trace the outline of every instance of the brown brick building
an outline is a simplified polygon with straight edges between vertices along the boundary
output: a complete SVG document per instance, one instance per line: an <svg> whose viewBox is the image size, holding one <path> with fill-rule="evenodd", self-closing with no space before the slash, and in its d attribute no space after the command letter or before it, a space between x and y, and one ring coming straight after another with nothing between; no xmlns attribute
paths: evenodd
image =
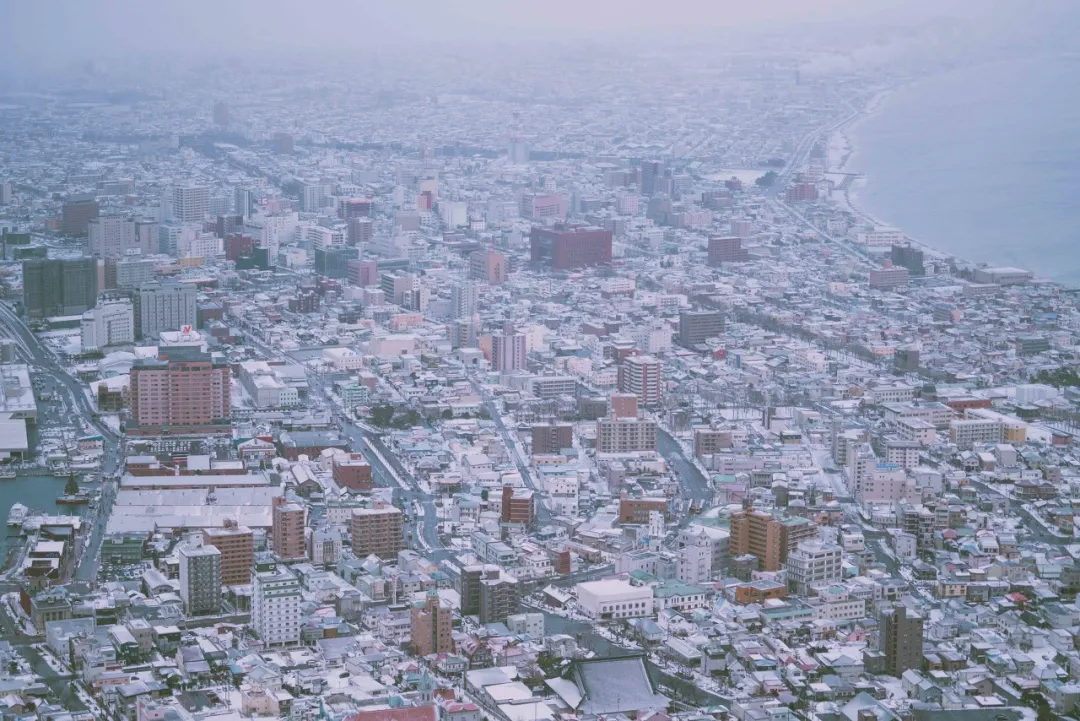
<svg viewBox="0 0 1080 721"><path fill-rule="evenodd" d="M650 512L657 511L664 513L665 521L670 520L671 516L667 500L661 498L637 499L621 498L619 508L619 522L626 524L648 524Z"/></svg>
<svg viewBox="0 0 1080 721"><path fill-rule="evenodd" d="M246 585L251 582L251 572L254 562L254 546L253 533L249 527L233 525L203 529L203 544L209 546L214 546L221 553L221 582L223 586L233 586Z"/></svg>
<svg viewBox="0 0 1080 721"><path fill-rule="evenodd" d="M440 599L436 591L428 591L424 601L414 604L411 609L410 624L412 649L417 656L425 656L436 653L451 653L453 649L453 640L451 635L452 623L452 610L448 603Z"/></svg>
<svg viewBox="0 0 1080 721"><path fill-rule="evenodd" d="M379 557L388 559L395 558L403 546L403 523L400 509L390 506L379 506L371 508L355 509L352 514L350 526L353 553L360 559L373 554Z"/></svg>
<svg viewBox="0 0 1080 721"><path fill-rule="evenodd" d="M531 432L532 442L532 454L536 455L557 454L563 449L572 447L573 441L572 424L537 424L532 426Z"/></svg>
<svg viewBox="0 0 1080 721"><path fill-rule="evenodd" d="M336 460L333 465L333 479L338 486L354 491L370 491L373 486L372 469L371 465L364 460L361 454L353 454L343 460Z"/></svg>

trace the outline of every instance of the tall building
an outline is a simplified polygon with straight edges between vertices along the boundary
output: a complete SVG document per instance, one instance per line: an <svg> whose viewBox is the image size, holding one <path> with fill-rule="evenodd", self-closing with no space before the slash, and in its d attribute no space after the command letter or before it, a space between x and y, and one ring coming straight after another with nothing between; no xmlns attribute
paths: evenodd
<svg viewBox="0 0 1080 721"><path fill-rule="evenodd" d="M67 202L62 206L61 227L65 235L82 236L87 235L89 222L100 215L100 207L97 201L92 199L83 199Z"/></svg>
<svg viewBox="0 0 1080 721"><path fill-rule="evenodd" d="M711 235L708 240L708 266L718 266L724 263L745 262L749 260L749 252L742 248L742 239L737 236L723 236Z"/></svg>
<svg viewBox="0 0 1080 721"><path fill-rule="evenodd" d="M480 581L480 600L479 619L482 624L505 622L507 617L516 612L518 603L518 583L516 578L503 574L497 579L487 579Z"/></svg>
<svg viewBox="0 0 1080 721"><path fill-rule="evenodd" d="M499 579L501 572L500 566L493 564L471 564L462 567L458 579L457 589L460 599L460 611L462 615L478 615L480 611L481 583L486 580L495 580Z"/></svg>
<svg viewBox="0 0 1080 721"><path fill-rule="evenodd" d="M139 431L143 433L210 433L227 431L230 427L230 369L224 362L217 362L208 354L193 346L160 347L157 358L138 358L131 368L129 397L131 417L128 432Z"/></svg>
<svg viewBox="0 0 1080 721"><path fill-rule="evenodd" d="M492 285L499 285L506 281L509 269L507 255L492 249L485 249L473 252L469 257L470 278Z"/></svg>
<svg viewBox="0 0 1080 721"><path fill-rule="evenodd" d="M714 544L713 540L704 529L699 528L695 533L680 534L680 547L678 551L677 568L677 579L685 583L692 584L701 584L706 583L711 579L713 572Z"/></svg>
<svg viewBox="0 0 1080 721"><path fill-rule="evenodd" d="M353 552L359 559L373 554L381 558L394 558L403 546L403 524L401 510L392 506L382 506L369 508L355 509L352 514L350 528Z"/></svg>
<svg viewBox="0 0 1080 721"><path fill-rule="evenodd" d="M476 313L479 294L479 289L476 283L468 281L454 283L451 288L450 304L451 308L451 317L455 319L464 318L470 318Z"/></svg>
<svg viewBox="0 0 1080 721"><path fill-rule="evenodd" d="M153 260L136 256L116 259L110 258L105 260L105 287L101 290L122 289L134 289L146 283L152 282L156 274L157 262Z"/></svg>
<svg viewBox="0 0 1080 721"><path fill-rule="evenodd" d="M524 334L506 331L492 337L492 367L498 371L508 371L524 369L526 365L526 340Z"/></svg>
<svg viewBox="0 0 1080 721"><path fill-rule="evenodd" d="M354 217L347 221L346 241L349 246L363 246L372 241L374 236L374 222L371 218L365 217Z"/></svg>
<svg viewBox="0 0 1080 721"><path fill-rule="evenodd" d="M612 259L612 232L593 227L559 225L551 227L533 227L530 236L531 260L535 263L543 263L555 270L566 270L611 263Z"/></svg>
<svg viewBox="0 0 1080 721"><path fill-rule="evenodd" d="M506 485L502 489L501 519L503 524L526 526L530 525L535 514L535 494L531 489Z"/></svg>
<svg viewBox="0 0 1080 721"><path fill-rule="evenodd" d="M782 560L781 556L782 542L781 533L782 523L767 512L750 510L744 510L731 514L730 523L730 553L732 557L750 554L758 559L758 569L764 571L781 571Z"/></svg>
<svg viewBox="0 0 1080 721"><path fill-rule="evenodd" d="M98 304L93 308L83 313L81 323L81 346L83 351L96 350L107 346L134 342L134 310L130 297L108 294L103 294Z"/></svg>
<svg viewBox="0 0 1080 721"><path fill-rule="evenodd" d="M571 448L573 444L573 426L568 423L557 424L551 423L549 424L534 424L531 429L531 451L533 455L543 455L560 453L562 449Z"/></svg>
<svg viewBox="0 0 1080 721"><path fill-rule="evenodd" d="M125 251L136 247L136 232L134 219L122 216L100 216L89 221L87 229L89 253L96 257L115 257L125 255Z"/></svg>
<svg viewBox="0 0 1080 721"><path fill-rule="evenodd" d="M261 557L256 560L253 584L252 609L252 627L267 647L297 645L300 640L300 621L301 587L298 579L288 568L280 567L271 559Z"/></svg>
<svg viewBox="0 0 1080 721"><path fill-rule="evenodd" d="M421 657L437 653L453 653L452 624L452 607L440 598L437 591L433 589L428 591L423 601L414 603L411 609L410 624L412 651L415 655Z"/></svg>
<svg viewBox="0 0 1080 721"><path fill-rule="evenodd" d="M664 185L663 181L666 175L665 166L662 161L644 161L641 165L641 190L643 195L651 195L664 191Z"/></svg>
<svg viewBox="0 0 1080 721"><path fill-rule="evenodd" d="M597 420L596 453L624 453L655 452L657 445L657 426L656 421L633 418L618 418L611 416Z"/></svg>
<svg viewBox="0 0 1080 721"><path fill-rule="evenodd" d="M305 536L305 508L298 503L288 502L282 497L278 496L273 499L272 518L272 543L274 553L283 560L289 560L302 558L306 557Z"/></svg>
<svg viewBox="0 0 1080 721"><path fill-rule="evenodd" d="M881 650L885 657L885 666L887 674L898 678L906 671L912 669L920 669L922 665L923 647L924 620L922 616L902 605L897 605L881 613L880 628Z"/></svg>
<svg viewBox="0 0 1080 721"><path fill-rule="evenodd" d="M221 583L225 586L240 586L249 584L251 580L251 573L254 560L254 542L252 530L248 527L233 525L203 529L203 545L215 547L221 553Z"/></svg>
<svg viewBox="0 0 1080 721"><path fill-rule="evenodd" d="M842 578L842 548L834 543L825 543L818 541L804 541L793 551L789 553L785 566L789 591L795 594L808 596L814 586L831 583Z"/></svg>
<svg viewBox="0 0 1080 721"><path fill-rule="evenodd" d="M136 296L135 312L136 316L136 330L139 337L156 342L160 332L181 330L185 326L195 327L197 323L197 290L193 284L169 282L151 282L139 286Z"/></svg>
<svg viewBox="0 0 1080 721"><path fill-rule="evenodd" d="M251 190L241 187L237 187L234 191L234 213L244 219L248 217L254 208L255 204L254 194Z"/></svg>
<svg viewBox="0 0 1080 721"><path fill-rule="evenodd" d="M210 615L218 613L220 609L222 578L221 580L221 552L213 546L190 547L185 545L179 548L179 564L180 595L183 602L185 613L191 616Z"/></svg>
<svg viewBox="0 0 1080 721"><path fill-rule="evenodd" d="M660 403L662 391L662 366L659 360L650 356L632 356L627 358L619 365L618 378L619 391L636 395L640 404L647 407L655 406Z"/></svg>
<svg viewBox="0 0 1080 721"><path fill-rule="evenodd" d="M722 335L725 329L725 322L723 313L719 311L697 310L699 311L684 311L679 313L679 345L688 349L692 349L696 346L702 344L709 338L714 338Z"/></svg>
<svg viewBox="0 0 1080 721"><path fill-rule="evenodd" d="M210 196L208 187L199 185L182 185L169 187L166 191L164 202L166 219L181 223L201 223L210 211Z"/></svg>
<svg viewBox="0 0 1080 721"><path fill-rule="evenodd" d="M79 315L95 307L98 293L98 281L97 262L92 258L52 259L36 258L23 261L23 301L26 315L30 318Z"/></svg>

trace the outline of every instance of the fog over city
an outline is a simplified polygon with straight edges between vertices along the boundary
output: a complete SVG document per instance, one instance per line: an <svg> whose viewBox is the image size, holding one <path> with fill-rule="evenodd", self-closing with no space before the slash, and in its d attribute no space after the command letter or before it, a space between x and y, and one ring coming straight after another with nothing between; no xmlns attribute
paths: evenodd
<svg viewBox="0 0 1080 721"><path fill-rule="evenodd" d="M0 519L0 721L248 721L1047 721L1080 715L1080 184L1080 4L1064 0L729 0L103 1L0 2Z"/></svg>

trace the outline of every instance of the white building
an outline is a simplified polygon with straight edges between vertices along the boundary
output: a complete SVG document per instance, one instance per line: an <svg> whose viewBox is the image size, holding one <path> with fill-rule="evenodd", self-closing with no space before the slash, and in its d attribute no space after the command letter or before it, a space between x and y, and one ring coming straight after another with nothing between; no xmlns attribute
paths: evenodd
<svg viewBox="0 0 1080 721"><path fill-rule="evenodd" d="M619 580L602 580L580 583L575 587L578 601L584 614L590 618L606 620L651 616L653 612L653 591L651 587L636 587L625 581Z"/></svg>
<svg viewBox="0 0 1080 721"><path fill-rule="evenodd" d="M468 208L467 203L461 202L456 202L440 201L438 207L440 217L444 225L450 228L455 228L467 225L468 219Z"/></svg>
<svg viewBox="0 0 1080 721"><path fill-rule="evenodd" d="M283 382L277 375L273 367L264 361L245 361L240 364L239 375L239 381L245 392L258 408L275 408L299 405L299 395L297 389Z"/></svg>
<svg viewBox="0 0 1080 721"><path fill-rule="evenodd" d="M166 190L163 200L163 209L166 219L182 223L198 223L204 220L210 209L209 188L205 186L191 185L174 186Z"/></svg>
<svg viewBox="0 0 1080 721"><path fill-rule="evenodd" d="M507 617L506 624L510 631L515 634L526 634L535 639L542 639L545 634L545 626L544 615L541 613L525 613L511 615Z"/></svg>
<svg viewBox="0 0 1080 721"><path fill-rule="evenodd" d="M686 535L680 534L681 547L678 552L677 569L677 579L688 584L700 584L708 582L712 576L713 544L712 540L704 530L699 527L695 532Z"/></svg>
<svg viewBox="0 0 1080 721"><path fill-rule="evenodd" d="M845 621L861 619L866 615L866 602L864 598L851 595L847 588L837 583L823 587L818 587L816 603L812 605L814 609L814 620Z"/></svg>
<svg viewBox="0 0 1080 721"><path fill-rule="evenodd" d="M254 576L252 607L252 627L266 646L291 645L298 644L300 639L300 613L301 593L300 582L294 574L285 568L271 565L265 570L257 570Z"/></svg>
<svg viewBox="0 0 1080 721"><path fill-rule="evenodd" d="M789 554L786 566L789 591L801 595L808 595L812 587L840 580L842 576L841 564L843 551L839 545L817 541L806 541L799 543L796 549Z"/></svg>
<svg viewBox="0 0 1080 721"><path fill-rule="evenodd" d="M130 298L117 297L115 298L103 298L96 307L85 312L81 321L81 338L83 351L99 349L107 346L135 342L134 307Z"/></svg>

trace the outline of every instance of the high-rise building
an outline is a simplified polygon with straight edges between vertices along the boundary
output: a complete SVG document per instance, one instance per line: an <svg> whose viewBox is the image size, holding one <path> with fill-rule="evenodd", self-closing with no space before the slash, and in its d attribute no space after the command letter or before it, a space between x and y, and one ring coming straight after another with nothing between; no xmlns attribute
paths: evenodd
<svg viewBox="0 0 1080 721"><path fill-rule="evenodd" d="M524 369L526 365L526 340L524 334L516 333L511 330L504 330L503 333L493 336L492 341L492 367L498 371L508 371Z"/></svg>
<svg viewBox="0 0 1080 721"><path fill-rule="evenodd" d="M638 399L637 394L617 392L609 395L610 417L618 419L636 419L638 416Z"/></svg>
<svg viewBox="0 0 1080 721"><path fill-rule="evenodd" d="M96 257L112 257L123 256L127 250L136 247L136 232L134 219L122 216L100 216L89 221L87 229L89 253Z"/></svg>
<svg viewBox="0 0 1080 721"><path fill-rule="evenodd" d="M373 554L381 558L394 558L403 546L403 524L401 510L392 506L378 506L370 508L355 509L352 514L350 527L353 552L359 559Z"/></svg>
<svg viewBox="0 0 1080 721"><path fill-rule="evenodd" d="M534 424L531 429L531 436L532 442L531 449L532 455L556 454L567 448L571 448L573 444L573 427L570 423Z"/></svg>
<svg viewBox="0 0 1080 721"><path fill-rule="evenodd" d="M450 310L452 318L468 318L476 314L479 295L479 289L477 284L471 281L455 282L451 288Z"/></svg>
<svg viewBox="0 0 1080 721"><path fill-rule="evenodd" d="M793 551L789 553L785 566L788 586L790 593L809 596L813 587L838 581L842 576L842 548L834 543L824 543L820 541L804 541Z"/></svg>
<svg viewBox="0 0 1080 721"><path fill-rule="evenodd" d="M750 510L744 510L731 514L730 523L731 534L730 541L730 552L732 557L749 554L758 558L758 569L764 571L780 571L782 566L781 551L782 547L781 530L782 523L767 512Z"/></svg>
<svg viewBox="0 0 1080 721"><path fill-rule="evenodd" d="M486 579L480 581L480 602L479 617L482 624L506 622L506 617L516 612L518 603L518 584L517 579L503 573L498 579Z"/></svg>
<svg viewBox="0 0 1080 721"><path fill-rule="evenodd" d="M305 536L305 510L302 504L286 501L283 497L279 496L273 499L272 518L272 544L274 553L283 560L299 559L306 557Z"/></svg>
<svg viewBox="0 0 1080 721"><path fill-rule="evenodd" d="M13 188L10 182L2 181L4 182L0 182L0 206L13 204L14 199Z"/></svg>
<svg viewBox="0 0 1080 721"><path fill-rule="evenodd" d="M677 579L685 583L692 584L701 584L706 583L711 579L713 571L714 543L712 539L704 529L699 529L696 533L688 534L680 534L680 547L678 551L677 568Z"/></svg>
<svg viewBox="0 0 1080 721"><path fill-rule="evenodd" d="M289 133L279 132L274 135L274 151L279 154L291 155L294 151L294 139Z"/></svg>
<svg viewBox="0 0 1080 721"><path fill-rule="evenodd" d="M596 453L624 453L655 452L657 445L657 425L655 421L635 418L617 418L611 416L597 420Z"/></svg>
<svg viewBox="0 0 1080 721"><path fill-rule="evenodd" d="M208 354L193 346L160 347L157 357L137 359L131 368L129 397L131 417L127 433L212 433L225 432L230 429L230 369L225 363L216 361Z"/></svg>
<svg viewBox="0 0 1080 721"><path fill-rule="evenodd" d="M535 263L543 263L555 270L567 270L610 263L612 259L612 232L594 227L558 225L551 227L533 227L530 236L531 260Z"/></svg>
<svg viewBox="0 0 1080 721"><path fill-rule="evenodd" d="M369 218L373 215L374 198L370 197L355 197L353 198L342 198L338 200L338 216L342 219L347 221L360 218Z"/></svg>
<svg viewBox="0 0 1080 721"><path fill-rule="evenodd" d="M136 296L135 310L137 335L142 338L156 341L161 331L173 331L180 330L185 326L195 327L197 322L197 291L193 284L170 282L165 283L151 282L139 286Z"/></svg>
<svg viewBox="0 0 1080 721"><path fill-rule="evenodd" d="M690 350L704 342L709 338L719 337L725 331L725 321L722 311L697 310L699 311L684 311L679 313L679 345Z"/></svg>
<svg viewBox="0 0 1080 721"><path fill-rule="evenodd" d="M81 323L81 346L83 351L96 350L107 346L134 342L134 311L131 299L127 297L113 294L104 294L95 307L83 313Z"/></svg>
<svg viewBox="0 0 1080 721"><path fill-rule="evenodd" d="M180 547L178 554L179 564L180 595L183 602L185 613L191 616L210 615L218 613L220 609L222 578L221 580L221 553L217 548L210 546L190 547L185 545Z"/></svg>
<svg viewBox="0 0 1080 721"><path fill-rule="evenodd" d="M225 586L240 586L249 584L251 580L251 573L254 560L254 543L252 530L248 526L227 525L223 527L207 528L203 530L203 545L215 547L221 553L221 583Z"/></svg>
<svg viewBox="0 0 1080 721"><path fill-rule="evenodd" d="M100 216L100 207L97 201L92 199L80 199L65 203L62 207L61 228L66 235L83 236L87 234L89 221Z"/></svg>
<svg viewBox="0 0 1080 721"><path fill-rule="evenodd" d="M412 650L415 655L421 657L436 653L449 653L453 652L452 625L452 608L448 603L440 598L437 591L432 589L426 595L423 601L414 603L411 609L410 625Z"/></svg>
<svg viewBox="0 0 1080 721"><path fill-rule="evenodd" d="M252 608L252 627L267 647L297 645L300 640L300 621L301 587L298 579L288 568L280 567L271 559L261 557L256 559L253 585Z"/></svg>
<svg viewBox="0 0 1080 721"><path fill-rule="evenodd" d="M457 589L460 599L460 611L462 615L478 615L480 611L481 582L485 580L496 580L500 577L501 571L500 566L493 564L471 564L462 567L458 578Z"/></svg>
<svg viewBox="0 0 1080 721"><path fill-rule="evenodd" d="M641 190L643 195L652 195L659 192L663 192L664 188L663 180L664 180L666 173L663 161L644 161L641 165Z"/></svg>
<svg viewBox="0 0 1080 721"><path fill-rule="evenodd" d="M152 282L156 275L157 261L137 256L116 259L110 258L105 260L105 286L102 290L121 289L132 290L146 283Z"/></svg>
<svg viewBox="0 0 1080 721"><path fill-rule="evenodd" d="M509 268L507 257L501 252L491 249L485 249L473 252L469 257L470 269L470 278L492 285L499 285L506 281Z"/></svg>
<svg viewBox="0 0 1080 721"><path fill-rule="evenodd" d="M526 526L530 525L535 514L535 496L533 491L527 488L504 485L502 491L501 519L503 524Z"/></svg>
<svg viewBox="0 0 1080 721"><path fill-rule="evenodd" d="M660 403L662 391L662 366L659 360L650 356L632 356L627 358L619 365L618 378L619 391L636 395L640 404L647 407L655 406Z"/></svg>
<svg viewBox="0 0 1080 721"><path fill-rule="evenodd" d="M373 240L374 234L374 222L371 218L365 217L354 217L347 221L346 241L349 246L360 246L368 244Z"/></svg>
<svg viewBox="0 0 1080 721"><path fill-rule="evenodd" d="M210 211L210 196L208 187L199 185L181 185L169 187L165 195L165 214L167 219L182 223L201 223Z"/></svg>
<svg viewBox="0 0 1080 721"><path fill-rule="evenodd" d="M23 261L23 301L26 315L30 318L79 315L96 306L98 292L98 279L97 264L94 258L51 259L36 258Z"/></svg>
<svg viewBox="0 0 1080 721"><path fill-rule="evenodd" d="M880 628L881 650L885 657L885 667L888 675L899 678L906 670L922 668L924 621L922 616L902 605L897 605L881 613Z"/></svg>
<svg viewBox="0 0 1080 721"><path fill-rule="evenodd" d="M910 272L911 276L924 276L926 272L924 262L924 254L922 250L908 244L904 245L899 245L893 244L891 248L890 258L893 265L905 268Z"/></svg>
<svg viewBox="0 0 1080 721"><path fill-rule="evenodd" d="M255 205L254 193L249 189L241 187L237 187L234 191L234 203L233 208L235 215L245 219L250 215L253 210Z"/></svg>
<svg viewBox="0 0 1080 721"><path fill-rule="evenodd" d="M742 248L742 239L737 236L725 236L711 235L708 240L708 266L718 266L724 263L746 262L750 259L748 251Z"/></svg>

